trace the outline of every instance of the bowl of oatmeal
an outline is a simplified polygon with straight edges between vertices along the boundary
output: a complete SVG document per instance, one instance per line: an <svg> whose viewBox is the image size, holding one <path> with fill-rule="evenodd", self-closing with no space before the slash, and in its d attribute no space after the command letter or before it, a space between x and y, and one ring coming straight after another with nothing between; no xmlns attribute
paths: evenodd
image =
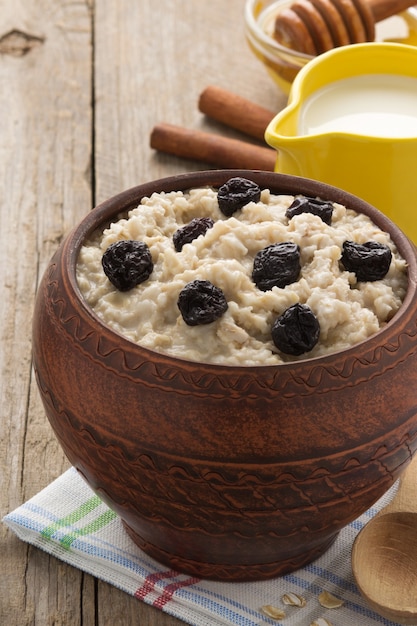
<svg viewBox="0 0 417 626"><path fill-rule="evenodd" d="M71 232L51 260L38 290L33 325L33 363L46 414L67 456L95 492L121 517L126 531L142 550L167 566L198 577L232 581L265 579L292 571L317 558L331 545L341 528L363 513L392 485L417 449L416 333L417 315L415 247L395 224L366 202L341 190L316 181L268 172L224 170L186 174L154 181L127 190L96 207Z"/></svg>

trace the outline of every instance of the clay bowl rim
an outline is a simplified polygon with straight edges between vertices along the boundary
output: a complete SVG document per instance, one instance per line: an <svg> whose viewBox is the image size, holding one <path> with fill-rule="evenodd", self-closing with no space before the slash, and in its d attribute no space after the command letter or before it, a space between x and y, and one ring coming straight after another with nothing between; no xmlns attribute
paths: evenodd
<svg viewBox="0 0 417 626"><path fill-rule="evenodd" d="M159 361L179 368L191 365L195 368L201 367L208 371L238 371L242 374L265 371L270 372L278 368L290 369L332 364L341 358L367 351L367 346L383 335L389 333L391 328L407 311L414 297L417 297L417 262L416 247L399 227L375 207L355 195L331 185L303 177L259 170L224 169L220 170L205 170L178 174L149 181L129 188L101 202L86 215L73 229L66 238L63 245L63 258L64 280L76 298L83 314L98 329L104 327L119 345L120 349L133 350L147 356L150 361L156 356ZM379 228L389 233L400 254L407 262L408 278L407 292L401 306L393 318L381 329L366 339L348 348L320 356L296 360L274 365L255 365L217 364L200 361L192 361L145 348L116 332L101 319L86 302L76 280L76 266L80 249L84 242L94 231L107 225L123 214L139 205L141 199L155 192L184 191L194 187L209 186L218 187L229 179L236 176L244 177L255 180L262 188L270 188L272 193L313 195L336 202L369 216Z"/></svg>

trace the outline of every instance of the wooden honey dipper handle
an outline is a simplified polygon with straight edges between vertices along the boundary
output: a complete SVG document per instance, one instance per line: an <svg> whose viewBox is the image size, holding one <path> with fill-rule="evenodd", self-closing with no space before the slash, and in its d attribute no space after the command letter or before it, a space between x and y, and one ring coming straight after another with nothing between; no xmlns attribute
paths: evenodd
<svg viewBox="0 0 417 626"><path fill-rule="evenodd" d="M376 22L382 21L382 20L392 16L405 10L409 8L415 4L415 0L368 0L368 3L375 21Z"/></svg>
<svg viewBox="0 0 417 626"><path fill-rule="evenodd" d="M336 47L351 44L375 40L375 23L401 12L415 4L415 0L296 0L289 8L285 9L278 14L275 21L275 31L274 35L278 42L292 49L314 56Z"/></svg>

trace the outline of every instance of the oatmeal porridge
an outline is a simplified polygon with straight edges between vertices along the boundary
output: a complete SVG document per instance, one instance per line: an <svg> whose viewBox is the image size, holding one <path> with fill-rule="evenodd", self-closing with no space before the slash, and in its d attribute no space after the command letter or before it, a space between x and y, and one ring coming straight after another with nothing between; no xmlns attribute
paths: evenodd
<svg viewBox="0 0 417 626"><path fill-rule="evenodd" d="M388 234L382 231L366 216L325 200L274 194L245 179L232 179L218 190L211 188L198 188L183 192L157 193L142 199L139 206L101 232L97 233L81 247L77 267L77 280L85 300L104 323L130 340L146 348L188 360L228 365L274 365L293 360L316 357L347 348L373 335L394 316L401 304L407 288L406 263L400 256Z"/></svg>

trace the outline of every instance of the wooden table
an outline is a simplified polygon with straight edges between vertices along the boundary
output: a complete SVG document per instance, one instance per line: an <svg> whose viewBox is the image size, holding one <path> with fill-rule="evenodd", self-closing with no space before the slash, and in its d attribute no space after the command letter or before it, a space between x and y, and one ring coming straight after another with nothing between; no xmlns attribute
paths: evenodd
<svg viewBox="0 0 417 626"><path fill-rule="evenodd" d="M244 0L83 0L74 3L62 0L0 0L1 27L0 34L0 185L1 349L0 353L1 391L0 453L1 517L38 492L69 466L54 436L42 408L31 368L31 321L37 285L47 263L62 238L92 207L108 197L135 184L184 171L207 169L206 165L155 152L148 146L152 126L162 121L237 137L238 133L204 117L197 108L199 94L209 84L224 87L275 111L281 109L286 100L250 51L244 39L243 17ZM46 626L173 625L181 622L19 541L1 524L0 624L6 626Z"/></svg>

